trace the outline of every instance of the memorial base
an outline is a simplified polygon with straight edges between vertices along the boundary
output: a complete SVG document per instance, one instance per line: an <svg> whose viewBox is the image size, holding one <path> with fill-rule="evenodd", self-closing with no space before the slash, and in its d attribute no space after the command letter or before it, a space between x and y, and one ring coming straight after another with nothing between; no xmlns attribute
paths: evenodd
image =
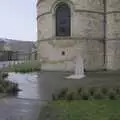
<svg viewBox="0 0 120 120"><path fill-rule="evenodd" d="M81 79L85 77L85 75L71 75L65 78L69 79Z"/></svg>

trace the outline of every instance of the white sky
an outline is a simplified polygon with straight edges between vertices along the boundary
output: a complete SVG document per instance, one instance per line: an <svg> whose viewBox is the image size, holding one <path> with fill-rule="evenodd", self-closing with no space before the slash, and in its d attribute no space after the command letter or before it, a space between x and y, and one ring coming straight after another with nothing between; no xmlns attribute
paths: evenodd
<svg viewBox="0 0 120 120"><path fill-rule="evenodd" d="M0 38L7 38L20 40L24 40L35 41L36 39L37 34L36 31L36 4L35 0L0 0Z"/></svg>

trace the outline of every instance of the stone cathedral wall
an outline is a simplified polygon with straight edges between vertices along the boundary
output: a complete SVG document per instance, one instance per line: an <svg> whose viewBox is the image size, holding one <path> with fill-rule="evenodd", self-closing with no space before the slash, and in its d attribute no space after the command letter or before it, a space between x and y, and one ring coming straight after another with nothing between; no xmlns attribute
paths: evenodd
<svg viewBox="0 0 120 120"><path fill-rule="evenodd" d="M106 52L107 58L106 56L107 69L110 69L115 70L120 69L120 0L107 0L106 3L106 17L107 21L106 28Z"/></svg>
<svg viewBox="0 0 120 120"><path fill-rule="evenodd" d="M103 69L104 67L105 59L104 48L104 36L105 38L104 31L104 4L103 0L51 0L39 0L37 6L37 15L38 25L37 23L38 31L38 49L39 59L41 60L42 64L42 69L47 70L58 70L73 71L74 67L74 59L76 55L80 52L84 60L84 65L86 70L92 70ZM56 37L55 34L55 12L54 10L55 6L61 1L66 2L71 8L71 36L69 37ZM79 47L82 50L80 51L75 50Z"/></svg>

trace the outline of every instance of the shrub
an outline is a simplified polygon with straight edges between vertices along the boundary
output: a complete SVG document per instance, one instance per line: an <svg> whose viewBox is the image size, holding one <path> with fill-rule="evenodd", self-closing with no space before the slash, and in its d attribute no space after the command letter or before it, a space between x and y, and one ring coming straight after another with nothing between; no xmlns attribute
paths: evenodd
<svg viewBox="0 0 120 120"><path fill-rule="evenodd" d="M75 91L74 90L73 99L76 100L81 100L81 93L79 93Z"/></svg>
<svg viewBox="0 0 120 120"><path fill-rule="evenodd" d="M94 95L97 90L97 88L93 87L91 88L89 88L89 93L92 97Z"/></svg>
<svg viewBox="0 0 120 120"><path fill-rule="evenodd" d="M87 89L84 89L81 94L81 99L84 100L89 100L90 99L90 95Z"/></svg>
<svg viewBox="0 0 120 120"><path fill-rule="evenodd" d="M2 71L1 76L3 79L7 77L8 77L8 73L7 72L3 72Z"/></svg>
<svg viewBox="0 0 120 120"><path fill-rule="evenodd" d="M93 97L95 99L103 99L105 97L103 93L99 90L96 92L95 93Z"/></svg>
<svg viewBox="0 0 120 120"><path fill-rule="evenodd" d="M106 95L108 93L108 89L106 88L101 88L101 90L102 94Z"/></svg>
<svg viewBox="0 0 120 120"><path fill-rule="evenodd" d="M80 94L82 92L82 88L79 88L78 90L78 94Z"/></svg>
<svg viewBox="0 0 120 120"><path fill-rule="evenodd" d="M0 93L4 93L5 91L4 87L1 85L0 86Z"/></svg>
<svg viewBox="0 0 120 120"><path fill-rule="evenodd" d="M10 82L11 81L1 80L0 81L0 93L4 93L13 94L17 93L19 91L18 86L18 84Z"/></svg>
<svg viewBox="0 0 120 120"><path fill-rule="evenodd" d="M60 93L58 95L58 99L65 99L66 95L68 91L68 88L63 88L65 89L62 89Z"/></svg>
<svg viewBox="0 0 120 120"><path fill-rule="evenodd" d="M116 94L120 95L120 88L113 88L116 93Z"/></svg>
<svg viewBox="0 0 120 120"><path fill-rule="evenodd" d="M117 95L114 90L115 89L111 89L109 93L109 99L111 100L115 100L117 97Z"/></svg>
<svg viewBox="0 0 120 120"><path fill-rule="evenodd" d="M16 83L12 83L11 88L12 89L9 89L8 93L15 94L19 91L18 86L18 84Z"/></svg>
<svg viewBox="0 0 120 120"><path fill-rule="evenodd" d="M84 100L97 99L95 100L104 99L110 99L112 100L120 98L120 93L119 95L120 89L118 88L111 88L113 89L107 88L97 88L93 87L91 88L86 88L88 89L84 88L85 89L81 88L80 88L76 90L68 90L67 88L63 89L56 95L52 95L53 100Z"/></svg>
<svg viewBox="0 0 120 120"><path fill-rule="evenodd" d="M68 92L66 96L66 100L71 101L69 100L74 100L74 92Z"/></svg>

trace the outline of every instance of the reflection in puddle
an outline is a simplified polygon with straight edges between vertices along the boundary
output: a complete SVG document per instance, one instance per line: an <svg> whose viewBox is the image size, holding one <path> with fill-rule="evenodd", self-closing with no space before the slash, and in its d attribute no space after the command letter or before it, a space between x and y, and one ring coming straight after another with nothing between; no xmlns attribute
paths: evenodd
<svg viewBox="0 0 120 120"><path fill-rule="evenodd" d="M16 73L9 73L8 81L9 80L19 84L19 89L23 90L19 92L17 97L19 98L30 99L39 99L40 98L39 94L39 90L38 89L39 87L38 84L39 86L38 81L37 77L38 79L37 73L24 74Z"/></svg>

